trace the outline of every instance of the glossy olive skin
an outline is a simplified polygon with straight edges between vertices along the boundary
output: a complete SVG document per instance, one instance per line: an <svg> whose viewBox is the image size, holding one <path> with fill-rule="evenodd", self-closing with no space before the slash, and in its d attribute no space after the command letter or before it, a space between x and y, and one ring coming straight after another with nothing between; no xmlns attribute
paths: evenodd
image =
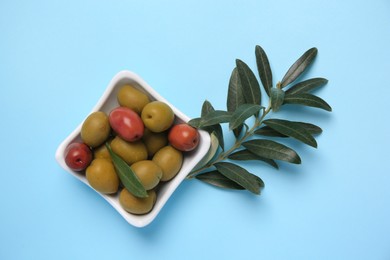
<svg viewBox="0 0 390 260"><path fill-rule="evenodd" d="M148 156L151 157L160 149L168 144L168 139L167 132L155 133L150 131L149 129L145 128L144 134L142 140L146 146L148 152Z"/></svg>
<svg viewBox="0 0 390 260"><path fill-rule="evenodd" d="M147 104L142 111L141 116L142 120L146 127L153 132L159 133L164 131L170 128L174 120L175 115L173 111L166 103L159 101L154 101Z"/></svg>
<svg viewBox="0 0 390 260"><path fill-rule="evenodd" d="M87 145L83 143L82 143L77 142L69 144L65 150L65 162L69 168L75 171L81 171L86 169L90 164L93 158L92 153L90 149Z"/></svg>
<svg viewBox="0 0 390 260"><path fill-rule="evenodd" d="M196 129L189 125L188 124L182 123L183 124L179 124L175 125L170 129L168 137L169 142L172 146L181 151L185 151L185 152L194 150L198 145L199 143L200 137L199 133Z"/></svg>
<svg viewBox="0 0 390 260"><path fill-rule="evenodd" d="M162 178L161 176L161 181L168 181L175 177L178 172L180 171L183 161L183 155L180 151L176 149L171 146L165 146L157 152L154 156L152 160L162 169L163 173Z"/></svg>
<svg viewBox="0 0 390 260"><path fill-rule="evenodd" d="M126 141L131 142L141 139L143 135L144 131L144 126L143 122L138 114L132 110L126 107L117 107L112 110L109 115L109 123L112 128L120 137Z"/></svg>
<svg viewBox="0 0 390 260"><path fill-rule="evenodd" d="M131 109L136 112L136 113L141 114L142 110L146 104L147 104L151 101L147 95L136 88L130 85L125 85L118 90L117 98L120 105Z"/></svg>
<svg viewBox="0 0 390 260"><path fill-rule="evenodd" d="M102 193L107 194L112 194L118 192L119 183L119 179L115 171L114 166L111 161L102 158L98 158L93 160L91 164L87 167L86 172L86 177L90 185L96 190Z"/></svg>
<svg viewBox="0 0 390 260"><path fill-rule="evenodd" d="M143 160L135 163L131 165L131 168L142 184L146 190L150 190L156 187L160 181L162 174L163 173L161 168L154 162L150 160Z"/></svg>
<svg viewBox="0 0 390 260"><path fill-rule="evenodd" d="M146 147L142 141L128 142L124 140L118 136L116 136L111 142L111 147L114 153L115 153L121 157L124 161L130 165L138 161L145 160L146 160L148 156Z"/></svg>
<svg viewBox="0 0 390 260"><path fill-rule="evenodd" d="M104 143L106 139L107 139L109 135L111 130L109 122L108 117L104 112L98 111L90 114L85 120L82 125L81 132L81 137L84 143L93 148L97 147Z"/></svg>
<svg viewBox="0 0 390 260"><path fill-rule="evenodd" d="M123 209L130 213L139 215L148 213L152 210L157 198L155 190L151 190L147 191L148 197L144 198L140 198L136 197L124 188L120 193L119 198L120 205L124 208Z"/></svg>

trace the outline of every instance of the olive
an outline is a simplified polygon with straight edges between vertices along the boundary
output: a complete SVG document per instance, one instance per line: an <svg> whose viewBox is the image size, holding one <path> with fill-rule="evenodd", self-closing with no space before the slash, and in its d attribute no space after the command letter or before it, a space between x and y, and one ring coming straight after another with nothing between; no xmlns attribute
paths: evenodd
<svg viewBox="0 0 390 260"><path fill-rule="evenodd" d="M150 160L143 160L135 163L130 166L132 170L138 178L146 190L148 190L152 189L157 186L162 176L162 169L154 162Z"/></svg>
<svg viewBox="0 0 390 260"><path fill-rule="evenodd" d="M75 171L82 171L86 169L90 164L93 158L91 149L85 144L79 142L75 142L68 145L65 150L65 162L67 166L71 169Z"/></svg>
<svg viewBox="0 0 390 260"><path fill-rule="evenodd" d="M144 134L142 139L144 143L146 146L148 152L148 156L151 157L160 149L168 144L167 132L155 133L150 131L149 129L145 128Z"/></svg>
<svg viewBox="0 0 390 260"><path fill-rule="evenodd" d="M159 101L154 101L147 104L142 111L141 116L142 120L146 127L153 132L162 132L170 128L174 120L174 113L172 109L166 103Z"/></svg>
<svg viewBox="0 0 390 260"><path fill-rule="evenodd" d="M119 184L119 179L113 165L111 161L106 159L98 158L93 160L91 164L87 167L86 172L86 177L90 185L96 190L102 193L107 194L112 194L117 192Z"/></svg>
<svg viewBox="0 0 390 260"><path fill-rule="evenodd" d="M171 146L165 146L157 152L154 156L152 160L162 169L163 173L162 178L161 176L161 181L166 181L170 180L180 171L182 164L183 160L183 156L181 152Z"/></svg>
<svg viewBox="0 0 390 260"><path fill-rule="evenodd" d="M126 141L132 142L141 139L143 135L144 129L144 125L141 118L137 113L130 109L125 107L117 107L110 112L109 117L109 121L110 125L115 132L119 136Z"/></svg>
<svg viewBox="0 0 390 260"><path fill-rule="evenodd" d="M156 201L156 191L152 190L147 191L148 197L144 198L140 198L136 197L130 193L127 189L124 188L120 193L119 198L120 205L124 208L123 209L130 213L135 214L145 214L151 211Z"/></svg>
<svg viewBox="0 0 390 260"><path fill-rule="evenodd" d="M102 145L94 149L93 152L94 158L101 158L111 160L111 157L107 148L105 144L102 144Z"/></svg>
<svg viewBox="0 0 390 260"><path fill-rule="evenodd" d="M125 85L118 90L117 98L120 105L131 109L137 113L140 114L145 105L149 103L150 101L149 97L144 93L133 86L129 85Z"/></svg>
<svg viewBox="0 0 390 260"><path fill-rule="evenodd" d="M191 126L185 123L181 123L183 124L177 124L172 127L169 131L168 139L170 144L178 150L186 152L194 150L198 145L200 140L200 136L198 130Z"/></svg>
<svg viewBox="0 0 390 260"><path fill-rule="evenodd" d="M125 161L129 164L132 164L138 161L145 160L147 159L148 153L147 155L147 150L145 145L141 140L133 142L128 142L124 140L118 136L117 136L112 140L111 145L111 147L114 153L118 155Z"/></svg>
<svg viewBox="0 0 390 260"><path fill-rule="evenodd" d="M100 146L108 137L110 133L110 127L108 117L104 112L98 111L90 114L85 120L82 125L81 132L81 137L84 143L93 148Z"/></svg>

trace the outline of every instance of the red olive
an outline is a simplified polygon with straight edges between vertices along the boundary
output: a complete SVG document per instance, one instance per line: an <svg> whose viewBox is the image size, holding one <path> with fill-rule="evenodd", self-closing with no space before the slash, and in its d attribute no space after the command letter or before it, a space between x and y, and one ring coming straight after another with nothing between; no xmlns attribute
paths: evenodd
<svg viewBox="0 0 390 260"><path fill-rule="evenodd" d="M75 171L81 171L88 167L92 160L92 153L90 149L86 144L82 143L71 143L65 150L65 162L69 168L70 168Z"/></svg>
<svg viewBox="0 0 390 260"><path fill-rule="evenodd" d="M183 123L183 124L174 125L170 130L169 132L168 139L171 145L175 148L181 151L192 151L198 146L200 137L198 131L194 128L187 124Z"/></svg>
<svg viewBox="0 0 390 260"><path fill-rule="evenodd" d="M124 140L130 142L136 141L140 139L143 135L144 131L144 125L141 118L137 113L130 109L125 107L118 107L113 109L109 115L109 121L112 128L118 135L120 137Z"/></svg>

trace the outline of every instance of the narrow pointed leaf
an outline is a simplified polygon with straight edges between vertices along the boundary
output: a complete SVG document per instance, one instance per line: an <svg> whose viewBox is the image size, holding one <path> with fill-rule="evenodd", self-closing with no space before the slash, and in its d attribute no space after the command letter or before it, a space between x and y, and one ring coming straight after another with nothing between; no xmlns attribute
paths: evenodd
<svg viewBox="0 0 390 260"><path fill-rule="evenodd" d="M189 121L188 120L188 124L196 128L202 128L207 126L211 126L216 124L229 122L232 114L231 112L216 110L212 107L211 103L206 100L203 104L202 109L202 116L199 118L194 118Z"/></svg>
<svg viewBox="0 0 390 260"><path fill-rule="evenodd" d="M270 140L260 139L252 140L243 143L242 145L250 151L255 154L265 158L276 160L280 160L296 164L300 164L301 160L299 156L295 151L288 147L279 143Z"/></svg>
<svg viewBox="0 0 390 260"><path fill-rule="evenodd" d="M227 101L227 110L230 112L234 112L240 105L245 104L245 100L242 92L242 88L237 68L234 68L231 75L229 82ZM241 124L234 129L233 128L233 132L236 137L237 138L240 134L243 126Z"/></svg>
<svg viewBox="0 0 390 260"><path fill-rule="evenodd" d="M223 132L222 128L220 124L218 124L214 125L201 128L211 134L213 134L217 137L219 146L224 150L224 141Z"/></svg>
<svg viewBox="0 0 390 260"><path fill-rule="evenodd" d="M205 117L191 119L191 120L187 123L196 128L202 128L222 123L226 123L230 121L232 114L232 113L225 111L217 110L209 112Z"/></svg>
<svg viewBox="0 0 390 260"><path fill-rule="evenodd" d="M280 108L283 103L285 95L285 93L282 89L276 88L271 88L271 107L273 111L277 112Z"/></svg>
<svg viewBox="0 0 390 260"><path fill-rule="evenodd" d="M282 138L289 137L280 133L268 126L265 126L258 129L253 133L257 135L258 135L274 137L284 137Z"/></svg>
<svg viewBox="0 0 390 260"><path fill-rule="evenodd" d="M248 104L242 104L244 105L240 105L232 115L229 125L229 129L231 130L236 128L244 123L246 119L247 119L251 116L259 112L261 108L261 106L260 105Z"/></svg>
<svg viewBox="0 0 390 260"><path fill-rule="evenodd" d="M285 96L284 103L285 104L294 104L307 106L314 107L326 110L327 111L332 111L332 109L328 103L319 97L311 94L305 93L302 93L298 94Z"/></svg>
<svg viewBox="0 0 390 260"><path fill-rule="evenodd" d="M313 78L298 83L292 86L286 91L286 95L292 95L302 93L307 93L315 89L324 85L328 82L328 80L323 78Z"/></svg>
<svg viewBox="0 0 390 260"><path fill-rule="evenodd" d="M264 186L264 182L257 176L250 173L245 169L235 164L227 162L220 162L215 164L215 166L220 173L231 180L235 182L247 190L255 194L260 194L260 189Z"/></svg>
<svg viewBox="0 0 390 260"><path fill-rule="evenodd" d="M317 147L317 143L315 139L313 137L305 128L300 126L300 125L293 122L287 120L277 119L269 119L263 121L264 124L285 135L293 138L313 147Z"/></svg>
<svg viewBox="0 0 390 260"><path fill-rule="evenodd" d="M227 101L227 109L229 112L233 112L241 105L245 103L245 100L243 95L242 90L241 84L237 68L234 68L231 75L229 83Z"/></svg>
<svg viewBox="0 0 390 260"><path fill-rule="evenodd" d="M218 110L214 110L216 111L212 111L209 113L204 117L202 117L201 124L201 126L209 126L221 123L226 123L230 121L232 115L230 112Z"/></svg>
<svg viewBox="0 0 390 260"><path fill-rule="evenodd" d="M253 160L257 160L262 161L268 164L277 169L278 169L278 165L277 164L274 160L262 157L259 156L253 153L246 149L245 149L235 152L228 156L229 159L234 160L242 161Z"/></svg>
<svg viewBox="0 0 390 260"><path fill-rule="evenodd" d="M272 77L272 73L268 58L265 52L261 47L257 45L255 48L255 53L257 66L259 75L263 86L268 96L270 96L270 89L272 88L273 84Z"/></svg>
<svg viewBox="0 0 390 260"><path fill-rule="evenodd" d="M190 120L189 119L188 124L191 125L192 127L199 128L200 128L201 124L201 118L194 118Z"/></svg>
<svg viewBox="0 0 390 260"><path fill-rule="evenodd" d="M205 127L203 129L210 133L210 134L214 132L214 133L218 139L219 143L219 144L224 151L224 140L222 128L220 124L216 124L211 126ZM203 117L207 115L209 113L215 110L211 103L210 102L206 100L203 104L202 107L201 116Z"/></svg>
<svg viewBox="0 0 390 260"><path fill-rule="evenodd" d="M210 136L211 143L208 151L204 157L201 160L194 168L193 171L195 171L199 169L211 161L214 157L218 150L219 142L215 132L213 132Z"/></svg>
<svg viewBox="0 0 390 260"><path fill-rule="evenodd" d="M208 100L205 100L202 106L201 113L201 117L202 117L206 116L209 112L214 111L215 111L215 110L212 105Z"/></svg>
<svg viewBox="0 0 390 260"><path fill-rule="evenodd" d="M322 129L319 127L315 125L310 123L300 122L295 122L293 123L297 124L302 127L306 129L309 133L313 135L322 133Z"/></svg>
<svg viewBox="0 0 390 260"><path fill-rule="evenodd" d="M215 170L213 171L212 171L196 175L195 179L196 178L206 183L222 188L239 190L243 190L244 188L235 182L226 177L216 170Z"/></svg>
<svg viewBox="0 0 390 260"><path fill-rule="evenodd" d="M261 104L261 96L260 87L256 77L252 71L247 64L242 61L238 59L237 58L236 63L236 64L241 84L242 88L243 95L245 99L246 103L253 104Z"/></svg>
<svg viewBox="0 0 390 260"><path fill-rule="evenodd" d="M128 191L132 194L137 197L142 198L148 197L148 196L147 192L138 178L134 173L128 164L119 156L113 152L109 144L107 142L106 145L117 173L122 183Z"/></svg>
<svg viewBox="0 0 390 260"><path fill-rule="evenodd" d="M290 84L291 83L301 75L309 66L312 62L316 56L318 51L317 48L311 48L302 55L289 69L283 78L281 82L281 86L282 88Z"/></svg>
<svg viewBox="0 0 390 260"><path fill-rule="evenodd" d="M265 126L258 129L253 133L257 135L276 137L283 137L281 138L288 137L288 136L276 131L277 130L275 130L268 126ZM313 124L301 122L291 122L298 125L301 127L305 128L309 133L313 135L322 133L322 129L319 127Z"/></svg>

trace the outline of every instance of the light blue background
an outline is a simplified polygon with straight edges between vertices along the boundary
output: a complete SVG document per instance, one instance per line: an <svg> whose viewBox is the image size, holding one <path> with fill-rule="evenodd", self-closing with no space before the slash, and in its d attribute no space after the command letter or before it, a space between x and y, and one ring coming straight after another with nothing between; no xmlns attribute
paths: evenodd
<svg viewBox="0 0 390 260"><path fill-rule="evenodd" d="M389 162L390 128L389 124L390 2L386 0L360 1L325 0L321 1L264 1L173 1L38 1L1 0L0 5L0 104L1 108L0 235L0 259L340 259L390 259L390 169ZM132 70L141 76L167 99L190 117L198 117L203 100L208 99L218 109L225 109L228 80L236 58L243 59L255 70L254 46L260 44L266 51L270 60L275 80L280 80L290 65L306 50L314 46L320 50L314 65L305 77L327 77L329 84L316 93L329 102L333 108L332 113L311 109L297 109L280 115L312 121L325 130L318 138L318 150L292 142L300 153L303 163L299 166L282 164L279 172L265 165L247 164L248 168L262 178L267 186L260 197L248 193L220 190L194 180L183 183L155 221L143 230L129 225L97 194L60 168L53 158L57 146L88 114L113 76L122 69Z"/></svg>

